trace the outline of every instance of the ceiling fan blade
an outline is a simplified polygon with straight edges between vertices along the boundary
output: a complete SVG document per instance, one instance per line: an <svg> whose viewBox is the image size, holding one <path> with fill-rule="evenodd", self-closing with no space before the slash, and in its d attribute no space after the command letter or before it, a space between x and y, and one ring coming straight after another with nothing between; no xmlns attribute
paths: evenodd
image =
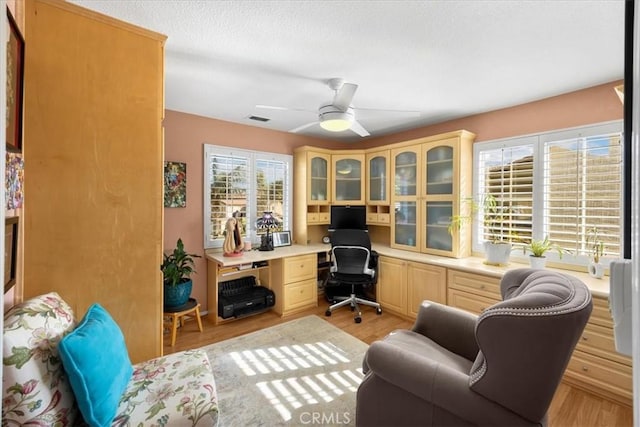
<svg viewBox="0 0 640 427"><path fill-rule="evenodd" d="M348 109L358 87L358 85L351 83L344 83L341 88L337 92L333 101L333 105L339 109L344 112Z"/></svg>
<svg viewBox="0 0 640 427"><path fill-rule="evenodd" d="M290 130L289 131L289 132L294 133L300 132L301 131L318 123L319 123L318 121L314 121L295 128Z"/></svg>
<svg viewBox="0 0 640 427"><path fill-rule="evenodd" d="M261 109L265 109L281 111L293 111L308 112L312 113L317 114L317 111L314 111L305 109L291 108L278 106L274 106L258 104L254 108Z"/></svg>
<svg viewBox="0 0 640 427"><path fill-rule="evenodd" d="M369 136L370 134L360 123L354 120L350 128L351 130L360 136L363 137Z"/></svg>
<svg viewBox="0 0 640 427"><path fill-rule="evenodd" d="M351 107L355 110L359 112L363 112L363 114L378 113L385 118L401 118L420 117L422 113L420 111L408 110L395 110L373 109L367 108Z"/></svg>

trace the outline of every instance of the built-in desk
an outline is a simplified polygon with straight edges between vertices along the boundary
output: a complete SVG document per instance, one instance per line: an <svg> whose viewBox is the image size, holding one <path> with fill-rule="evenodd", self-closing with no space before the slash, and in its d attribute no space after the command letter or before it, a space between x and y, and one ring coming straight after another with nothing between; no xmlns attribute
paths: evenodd
<svg viewBox="0 0 640 427"><path fill-rule="evenodd" d="M326 253L331 249L329 244L312 244L310 245L294 245L276 248L272 251L249 251L238 257L225 257L221 251L209 249L205 251L208 267L207 279L208 289L208 318L216 324L235 319L223 319L218 316L218 308L219 282L252 275L256 277L260 285L271 289L275 294L275 302L274 311L283 316L317 305L317 273L318 253Z"/></svg>

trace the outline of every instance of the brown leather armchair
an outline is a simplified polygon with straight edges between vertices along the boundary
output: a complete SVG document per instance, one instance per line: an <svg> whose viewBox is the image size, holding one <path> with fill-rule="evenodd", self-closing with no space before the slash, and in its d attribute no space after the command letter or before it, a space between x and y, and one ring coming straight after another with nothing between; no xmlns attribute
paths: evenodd
<svg viewBox="0 0 640 427"><path fill-rule="evenodd" d="M363 364L365 376L357 392L356 424L360 426L442 425L533 426L547 425L546 413L574 349L592 310L591 294L587 287L575 277L545 270L522 268L507 272L500 283L503 301L488 308L479 316L451 307L427 301L422 303L415 323L411 330L397 330L371 345L365 356Z"/></svg>

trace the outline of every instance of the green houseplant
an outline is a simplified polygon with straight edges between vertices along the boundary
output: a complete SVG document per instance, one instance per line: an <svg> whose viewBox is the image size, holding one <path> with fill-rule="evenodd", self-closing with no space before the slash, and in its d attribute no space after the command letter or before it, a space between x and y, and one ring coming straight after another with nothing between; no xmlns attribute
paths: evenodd
<svg viewBox="0 0 640 427"><path fill-rule="evenodd" d="M184 245L180 237L175 247L172 252L164 254L161 269L163 274L164 296L164 304L165 308L174 308L185 304L188 300L191 293L192 285L191 274L195 272L194 258L199 258L199 255L187 253L184 249Z"/></svg>
<svg viewBox="0 0 640 427"><path fill-rule="evenodd" d="M487 193L482 195L479 202L468 198L471 208L468 214L452 216L448 229L449 233L454 233L464 225L472 221L474 216L478 211L482 212L482 218L485 234L488 238L484 244L486 260L487 264L500 265L507 265L512 246L511 241L515 235L511 230L505 231L505 224L511 219L512 209L498 200L493 194Z"/></svg>
<svg viewBox="0 0 640 427"><path fill-rule="evenodd" d="M600 262L600 260L604 254L604 243L601 239L597 227L593 227L589 232L587 236L587 243L591 259L588 266L588 271L591 277L602 278L604 275L604 266Z"/></svg>
<svg viewBox="0 0 640 427"><path fill-rule="evenodd" d="M550 250L554 250L558 252L560 259L566 251L561 247L551 242L548 236L545 236L543 240L532 239L527 243L523 244L523 253L530 252L530 263L533 268L544 268L546 259L545 253Z"/></svg>

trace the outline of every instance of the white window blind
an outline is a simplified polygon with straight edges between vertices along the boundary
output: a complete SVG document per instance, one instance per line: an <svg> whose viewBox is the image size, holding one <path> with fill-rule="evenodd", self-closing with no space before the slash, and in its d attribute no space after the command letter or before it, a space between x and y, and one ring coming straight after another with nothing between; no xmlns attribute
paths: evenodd
<svg viewBox="0 0 640 427"><path fill-rule="evenodd" d="M514 238L530 238L532 233L533 185L533 143L508 146L502 146L481 151L478 160L478 171L479 193L476 201L479 205L479 214L483 224L481 231L482 240L506 240Z"/></svg>
<svg viewBox="0 0 640 427"><path fill-rule="evenodd" d="M581 137L544 143L544 183L543 188L545 203L544 215L550 240L577 255L589 255L589 236L596 228L599 238L604 242L605 256L619 256L621 249L621 223L620 219L622 186L622 149L620 132L586 137Z"/></svg>
<svg viewBox="0 0 640 427"><path fill-rule="evenodd" d="M233 215L240 221L242 234L247 238L253 239L256 234L265 231L256 229L256 223L265 211L270 211L276 220L279 228L271 231L289 230L291 211L290 197L292 156L263 152L256 152L206 144L204 150L204 240L205 248L221 247L224 241L226 221Z"/></svg>
<svg viewBox="0 0 640 427"><path fill-rule="evenodd" d="M568 251L562 262L584 266L589 259L590 240L597 229L599 239L604 241L604 257L619 257L621 249L622 167L621 122L608 123L497 141L474 144L474 194L480 209L474 222L474 251L482 251L482 241L510 237L513 242L529 243L532 238L541 240L548 236L551 242ZM497 225L483 223L482 199L488 195L494 198L498 219ZM557 259L557 253L549 253L549 257Z"/></svg>

